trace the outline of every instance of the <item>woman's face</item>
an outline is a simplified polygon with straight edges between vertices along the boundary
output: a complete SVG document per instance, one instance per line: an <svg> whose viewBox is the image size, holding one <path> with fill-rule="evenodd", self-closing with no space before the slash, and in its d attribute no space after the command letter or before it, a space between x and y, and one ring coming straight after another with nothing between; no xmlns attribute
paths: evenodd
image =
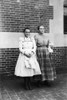
<svg viewBox="0 0 67 100"><path fill-rule="evenodd" d="M43 34L45 31L44 26L40 26L39 28L40 34Z"/></svg>
<svg viewBox="0 0 67 100"><path fill-rule="evenodd" d="M24 35L26 36L24 37L29 37L30 35L30 30L28 29L26 29Z"/></svg>

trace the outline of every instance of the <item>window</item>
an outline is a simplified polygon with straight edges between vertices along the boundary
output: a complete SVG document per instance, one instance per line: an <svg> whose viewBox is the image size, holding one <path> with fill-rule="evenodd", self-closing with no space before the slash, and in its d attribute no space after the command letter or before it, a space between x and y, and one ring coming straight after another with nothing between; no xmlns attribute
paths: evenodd
<svg viewBox="0 0 67 100"><path fill-rule="evenodd" d="M67 15L64 15L64 34L67 34Z"/></svg>
<svg viewBox="0 0 67 100"><path fill-rule="evenodd" d="M64 0L64 34L67 34L67 0Z"/></svg>

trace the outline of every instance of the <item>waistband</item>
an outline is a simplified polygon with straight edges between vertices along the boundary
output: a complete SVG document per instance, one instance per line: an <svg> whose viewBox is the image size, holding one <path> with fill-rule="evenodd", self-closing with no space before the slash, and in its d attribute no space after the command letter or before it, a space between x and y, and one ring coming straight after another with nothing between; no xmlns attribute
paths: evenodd
<svg viewBox="0 0 67 100"><path fill-rule="evenodd" d="M42 45L40 46L36 46L39 47L47 47L47 45Z"/></svg>

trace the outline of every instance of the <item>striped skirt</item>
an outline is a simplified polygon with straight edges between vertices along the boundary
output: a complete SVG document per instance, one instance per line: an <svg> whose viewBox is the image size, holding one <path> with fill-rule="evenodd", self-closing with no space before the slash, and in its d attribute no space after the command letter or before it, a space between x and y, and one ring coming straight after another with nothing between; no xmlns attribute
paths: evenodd
<svg viewBox="0 0 67 100"><path fill-rule="evenodd" d="M41 74L42 81L49 80L51 81L55 79L56 77L56 71L54 66L52 66L49 52L48 51L47 47L38 47L37 50L37 56L40 67L42 75Z"/></svg>

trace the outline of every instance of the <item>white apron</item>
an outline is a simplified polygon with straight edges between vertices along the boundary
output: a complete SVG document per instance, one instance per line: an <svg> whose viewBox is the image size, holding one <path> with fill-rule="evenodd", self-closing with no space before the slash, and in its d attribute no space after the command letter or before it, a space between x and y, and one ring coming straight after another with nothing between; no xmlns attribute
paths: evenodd
<svg viewBox="0 0 67 100"><path fill-rule="evenodd" d="M17 76L26 77L30 76L37 75L41 74L40 68L36 58L36 46L34 38L26 38L22 37L21 39L20 37L19 47L20 53L16 64L15 71L15 75ZM23 54L25 53L29 53L27 54L31 53L32 51L32 55L29 59L28 57Z"/></svg>

